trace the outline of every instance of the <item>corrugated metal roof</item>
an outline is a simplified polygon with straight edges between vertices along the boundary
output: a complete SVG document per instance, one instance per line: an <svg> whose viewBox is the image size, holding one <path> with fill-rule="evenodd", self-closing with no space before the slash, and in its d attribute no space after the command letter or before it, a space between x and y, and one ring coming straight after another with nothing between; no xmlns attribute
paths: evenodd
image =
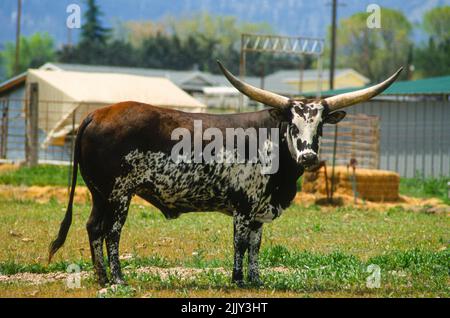
<svg viewBox="0 0 450 318"><path fill-rule="evenodd" d="M399 81L392 84L382 95L433 95L450 94L450 76L444 76L440 77L436 77L430 78L411 81ZM364 88L365 88L371 85L367 86L323 91L321 96L330 96L345 93ZM316 92L310 92L303 94L306 96L315 96Z"/></svg>

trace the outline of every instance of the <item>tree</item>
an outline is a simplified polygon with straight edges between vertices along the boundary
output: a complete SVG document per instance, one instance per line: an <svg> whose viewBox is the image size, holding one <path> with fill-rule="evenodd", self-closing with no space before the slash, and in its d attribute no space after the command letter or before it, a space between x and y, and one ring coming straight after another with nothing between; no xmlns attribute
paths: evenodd
<svg viewBox="0 0 450 318"><path fill-rule="evenodd" d="M220 73L215 59L220 59L236 74L239 70L240 38L242 33L273 33L272 28L266 23L244 23L231 16L215 16L205 13L201 13L189 18L181 19L169 17L159 23L143 22L127 22L129 38L133 45L139 47L141 66L150 67L180 69L196 69L216 73ZM264 65L265 74L281 68L298 68L298 59L281 55L277 56L269 54L253 53L247 55L247 75L261 75L262 66ZM123 26L119 26L118 34L124 34ZM310 66L310 60L306 59L306 67Z"/></svg>
<svg viewBox="0 0 450 318"><path fill-rule="evenodd" d="M401 66L407 66L409 54L412 44L410 39L412 28L411 24L401 12L391 9L383 8L381 11L381 28L368 28L367 23L368 13L357 13L346 19L342 19L339 24L337 39L337 63L338 67L350 67L370 78L374 83L383 80L390 75ZM406 78L408 73L403 71L402 78Z"/></svg>
<svg viewBox="0 0 450 318"><path fill-rule="evenodd" d="M82 25L81 44L105 44L108 39L108 37L110 30L102 26L100 21L100 17L102 14L95 0L87 0L87 9L84 15L84 24Z"/></svg>
<svg viewBox="0 0 450 318"><path fill-rule="evenodd" d="M115 34L122 32L123 38L127 40L136 48L140 47L145 40L151 37L155 37L159 34L167 34L165 27L161 23L150 21L126 21L118 24L113 30Z"/></svg>
<svg viewBox="0 0 450 318"><path fill-rule="evenodd" d="M450 38L450 6L445 6L443 7L437 7L425 13L423 20L423 28L433 40L437 44L439 44L448 41Z"/></svg>
<svg viewBox="0 0 450 318"><path fill-rule="evenodd" d="M55 57L54 40L46 33L36 33L28 37L21 36L20 41L20 55L18 73L21 73L25 71L29 68L37 68L47 62L53 61ZM6 70L7 77L12 77L16 75L14 68L15 64L16 47L14 42L9 42L5 46L5 50L1 54L1 60L3 60Z"/></svg>
<svg viewBox="0 0 450 318"><path fill-rule="evenodd" d="M272 33L273 31L272 27L266 23L250 23L238 21L235 16L215 16L205 12L197 14L190 18L181 19L172 17L168 17L163 23L169 31L169 32L177 34L182 41L192 36L196 37L199 36L210 39L215 39L221 47L226 48L232 45L235 46L240 40L241 33Z"/></svg>
<svg viewBox="0 0 450 318"><path fill-rule="evenodd" d="M433 8L425 14L422 26L429 36L428 43L417 48L415 52L415 62L416 72L415 77L419 78L421 77L440 76L450 74L450 6Z"/></svg>
<svg viewBox="0 0 450 318"><path fill-rule="evenodd" d="M58 61L69 63L100 64L105 65L109 64L109 59L115 57L112 56L113 52L109 51L108 44L110 30L102 26L100 19L102 14L95 0L87 0L87 9L84 15L84 23L82 27L81 39L78 45L74 47L65 47L60 51L58 53ZM120 45L116 40L114 43L117 50L128 49L127 44ZM121 51L116 53L122 56L127 55ZM116 58L114 63L118 63Z"/></svg>

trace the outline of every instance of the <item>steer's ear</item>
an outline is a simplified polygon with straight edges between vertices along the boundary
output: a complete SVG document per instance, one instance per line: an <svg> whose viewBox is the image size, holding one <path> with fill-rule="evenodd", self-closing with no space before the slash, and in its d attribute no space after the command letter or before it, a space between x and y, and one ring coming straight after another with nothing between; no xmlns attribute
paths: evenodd
<svg viewBox="0 0 450 318"><path fill-rule="evenodd" d="M345 118L346 114L346 112L344 111L336 111L327 115L327 116L325 119L325 123L332 124L336 124L340 122L341 120Z"/></svg>

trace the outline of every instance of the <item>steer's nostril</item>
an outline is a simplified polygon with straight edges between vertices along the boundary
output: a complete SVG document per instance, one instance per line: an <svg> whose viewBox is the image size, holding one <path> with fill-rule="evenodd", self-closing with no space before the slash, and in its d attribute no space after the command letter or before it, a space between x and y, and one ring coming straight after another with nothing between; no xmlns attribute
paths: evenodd
<svg viewBox="0 0 450 318"><path fill-rule="evenodd" d="M318 161L317 156L314 154L305 154L303 155L302 156L302 163L305 165L313 165L317 163Z"/></svg>

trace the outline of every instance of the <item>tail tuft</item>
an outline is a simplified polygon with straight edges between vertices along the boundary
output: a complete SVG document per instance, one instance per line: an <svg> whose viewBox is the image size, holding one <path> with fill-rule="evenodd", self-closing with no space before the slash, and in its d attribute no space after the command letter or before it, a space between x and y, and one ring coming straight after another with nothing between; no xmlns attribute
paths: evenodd
<svg viewBox="0 0 450 318"><path fill-rule="evenodd" d="M48 264L50 264L52 259L54 255L63 245L66 239L72 220L72 202L70 202L66 212L66 214L62 222L61 223L58 235L54 241L52 241L49 247L49 251Z"/></svg>

